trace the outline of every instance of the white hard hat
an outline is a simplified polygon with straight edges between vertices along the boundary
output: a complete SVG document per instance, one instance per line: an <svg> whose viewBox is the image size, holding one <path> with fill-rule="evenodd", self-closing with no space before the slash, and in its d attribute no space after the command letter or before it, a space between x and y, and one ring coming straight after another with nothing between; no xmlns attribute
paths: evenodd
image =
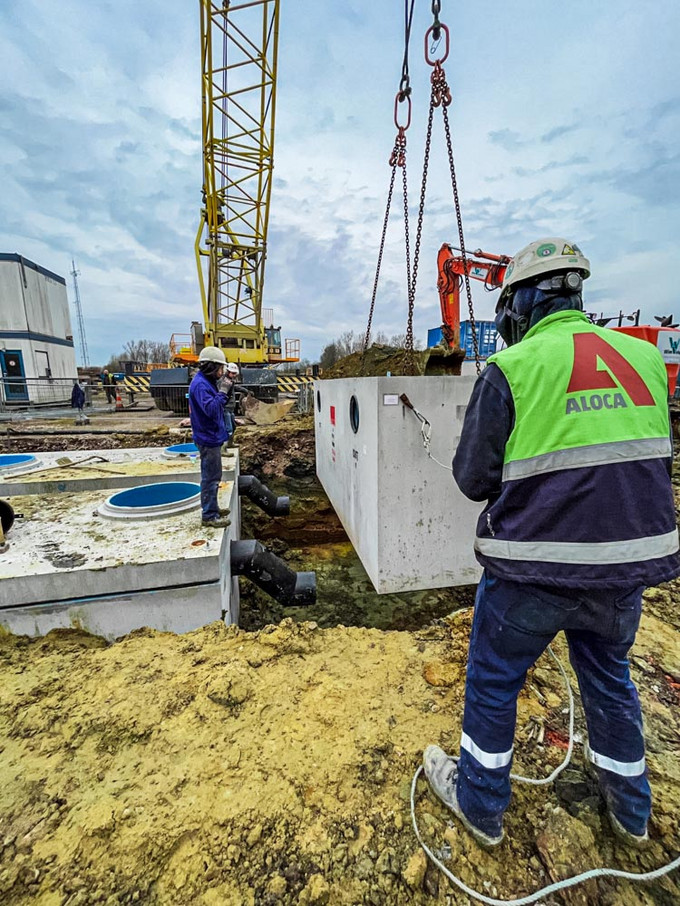
<svg viewBox="0 0 680 906"><path fill-rule="evenodd" d="M239 368L237 364L232 362L228 362L230 363L227 363L226 368L227 372L234 374L238 374L239 370Z"/></svg>
<svg viewBox="0 0 680 906"><path fill-rule="evenodd" d="M223 365L225 364L226 360L224 353L220 348L213 346L206 346L200 351L198 362L216 362Z"/></svg>
<svg viewBox="0 0 680 906"><path fill-rule="evenodd" d="M578 271L584 279L590 276L590 263L576 244L563 238L545 238L531 243L518 252L507 266L503 282L502 295L509 287L527 280L558 271Z"/></svg>

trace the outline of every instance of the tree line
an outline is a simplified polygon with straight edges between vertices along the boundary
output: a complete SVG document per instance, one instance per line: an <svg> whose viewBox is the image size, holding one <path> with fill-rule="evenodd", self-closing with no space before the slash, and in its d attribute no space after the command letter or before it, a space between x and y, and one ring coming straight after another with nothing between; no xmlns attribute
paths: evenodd
<svg viewBox="0 0 680 906"><path fill-rule="evenodd" d="M168 363L170 354L170 350L167 342L148 340L129 340L124 345L122 352L118 354L112 354L105 367L114 372L124 371L124 362L131 361L140 365L145 365L149 363Z"/></svg>

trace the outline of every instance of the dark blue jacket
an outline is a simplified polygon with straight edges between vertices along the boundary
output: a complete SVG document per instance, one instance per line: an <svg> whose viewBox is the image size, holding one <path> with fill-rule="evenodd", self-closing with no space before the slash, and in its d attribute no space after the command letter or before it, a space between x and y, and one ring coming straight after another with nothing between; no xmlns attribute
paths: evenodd
<svg viewBox="0 0 680 906"><path fill-rule="evenodd" d="M72 390L71 403L71 407L80 409L83 408L85 401L85 394L83 390L78 383L75 383Z"/></svg>
<svg viewBox="0 0 680 906"><path fill-rule="evenodd" d="M201 372L197 372L192 380L189 390L190 414L191 424L194 442L198 445L207 446L220 446L228 440L230 436L225 416L225 406L228 401L227 396L216 388Z"/></svg>
<svg viewBox="0 0 680 906"><path fill-rule="evenodd" d="M478 531L484 531L487 513L500 503L505 448L515 423L515 408L509 384L498 366L491 362L476 381L466 412L461 438L453 460L453 475L463 495L475 501L488 501L479 519ZM477 552L477 560L492 573L513 581L580 589L598 587L626 587L657 584L679 575L677 554L662 560L643 562L636 571L628 564L613 565L605 562L579 570L574 568L564 570L554 563L532 564L533 578L527 579L527 563L523 561L491 561ZM640 494L638 487L647 487L647 472L650 468L647 462L627 462L598 468L597 485L610 487L613 502L623 493L630 498ZM559 480L549 488L544 476L538 476L534 481L533 495L539 503L542 495L550 499L552 506L557 506L556 498L560 492ZM528 497L520 502L514 501L511 512L506 512L506 520L536 519ZM672 505L662 505L670 495L670 482L660 480L657 473L658 493L651 496L659 501L659 512L670 512L673 525ZM600 526L604 530L602 521L613 519L611 512L593 512L589 525L593 532ZM640 507L640 536L644 536L649 527L644 521L644 507ZM673 466L670 456L664 463L669 474ZM567 494L562 509L569 507ZM562 472L557 478L564 478L569 472ZM594 505L597 495L591 494ZM504 512L511 505L506 502ZM574 526L575 535L580 529Z"/></svg>

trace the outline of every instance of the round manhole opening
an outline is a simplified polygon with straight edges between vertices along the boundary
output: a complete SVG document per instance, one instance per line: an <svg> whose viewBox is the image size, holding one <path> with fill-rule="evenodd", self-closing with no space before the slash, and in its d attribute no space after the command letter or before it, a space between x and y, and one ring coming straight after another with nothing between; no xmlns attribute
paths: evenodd
<svg viewBox="0 0 680 906"><path fill-rule="evenodd" d="M165 448L164 453L165 456L170 458L187 457L193 457L198 456L199 452L197 445L194 443L182 443L172 445Z"/></svg>
<svg viewBox="0 0 680 906"><path fill-rule="evenodd" d="M162 482L137 487L118 492L108 498L98 511L101 515L122 518L151 518L174 515L200 505L200 484L192 482Z"/></svg>
<svg viewBox="0 0 680 906"><path fill-rule="evenodd" d="M32 454L0 454L0 474L10 474L29 471L36 468L40 465L39 460Z"/></svg>
<svg viewBox="0 0 680 906"><path fill-rule="evenodd" d="M352 430L356 434L358 431L360 419L359 414L359 405L356 397L352 395L349 408L350 422Z"/></svg>

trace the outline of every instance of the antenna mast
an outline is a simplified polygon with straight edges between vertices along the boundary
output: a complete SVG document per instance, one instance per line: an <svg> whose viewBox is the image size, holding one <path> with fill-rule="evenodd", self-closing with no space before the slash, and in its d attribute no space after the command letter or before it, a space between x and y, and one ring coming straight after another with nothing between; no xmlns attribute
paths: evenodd
<svg viewBox="0 0 680 906"><path fill-rule="evenodd" d="M72 268L71 275L73 279L75 299L75 304L80 344L80 355L83 366L87 367L90 365L85 332L83 315L79 289L77 278L80 273L76 268L74 260L72 258Z"/></svg>

